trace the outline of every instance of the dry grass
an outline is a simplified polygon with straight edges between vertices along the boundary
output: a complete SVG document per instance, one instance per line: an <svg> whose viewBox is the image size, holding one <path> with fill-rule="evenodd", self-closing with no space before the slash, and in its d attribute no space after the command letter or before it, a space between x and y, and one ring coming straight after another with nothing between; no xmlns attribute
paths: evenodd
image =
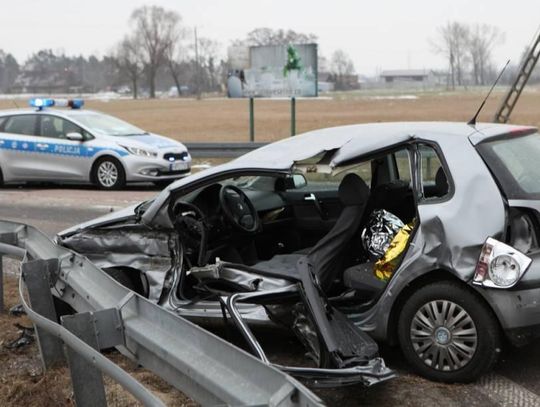
<svg viewBox="0 0 540 407"><path fill-rule="evenodd" d="M36 344L26 346L13 351L8 349L4 346L18 337L18 330L13 324L18 323L28 327L32 325L26 316L15 317L0 313L0 406L7 407L75 406L68 368L64 366L54 368L43 374ZM132 375L165 402L166 406L189 407L197 405L181 393L150 372L137 366L116 352L106 355ZM105 377L105 387L109 406L123 407L142 406L119 385L109 378ZM6 306L11 307L18 302L17 280L13 277L5 276L5 290Z"/></svg>
<svg viewBox="0 0 540 407"><path fill-rule="evenodd" d="M373 122L431 120L467 121L473 115L487 91L483 89L448 93L418 93L416 99L392 99L385 95L376 96L360 92L336 95L330 99L306 99L297 101L297 133L314 129L347 124ZM87 101L87 107L112 114L135 124L146 130L184 141L196 142L213 141L247 141L249 128L248 99L207 99L198 101L187 99L164 99L162 100L131 100ZM272 141L288 136L290 131L290 103L284 100L255 100L255 117L256 139L260 141ZM513 123L540 125L540 90L532 88L524 92L512 116ZM491 122L492 116L502 97L502 92L494 92L479 119ZM14 107L11 101L1 100L0 109Z"/></svg>

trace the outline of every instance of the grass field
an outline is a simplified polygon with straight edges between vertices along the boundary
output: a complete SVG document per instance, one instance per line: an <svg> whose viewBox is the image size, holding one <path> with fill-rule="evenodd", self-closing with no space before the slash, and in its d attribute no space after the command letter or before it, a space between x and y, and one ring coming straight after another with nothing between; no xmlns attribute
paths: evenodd
<svg viewBox="0 0 540 407"><path fill-rule="evenodd" d="M483 89L456 92L403 94L397 96L358 92L336 94L329 98L297 100L297 133L314 129L347 124L374 122L432 120L437 121L467 121L474 114L487 90ZM123 100L87 101L86 107L115 115L137 125L146 130L184 141L195 142L248 141L249 127L248 100L212 99L195 100L189 99ZM255 124L257 141L273 141L290 135L290 103L285 100L255 100ZM540 126L540 89L532 88L523 93L511 118L513 123L535 125ZM499 90L492 95L480 116L480 121L492 121L493 114L504 94ZM0 109L13 108L13 101L0 100ZM25 105L27 101L18 101L18 105Z"/></svg>

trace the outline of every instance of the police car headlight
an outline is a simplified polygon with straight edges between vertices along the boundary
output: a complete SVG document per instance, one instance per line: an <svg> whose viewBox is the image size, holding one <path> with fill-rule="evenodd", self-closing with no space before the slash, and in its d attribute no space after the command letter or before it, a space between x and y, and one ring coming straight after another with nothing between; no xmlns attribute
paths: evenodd
<svg viewBox="0 0 540 407"><path fill-rule="evenodd" d="M148 157L153 157L153 158L157 157L157 152L155 152L139 148L133 147L129 147L123 146L126 150L132 154L139 156Z"/></svg>

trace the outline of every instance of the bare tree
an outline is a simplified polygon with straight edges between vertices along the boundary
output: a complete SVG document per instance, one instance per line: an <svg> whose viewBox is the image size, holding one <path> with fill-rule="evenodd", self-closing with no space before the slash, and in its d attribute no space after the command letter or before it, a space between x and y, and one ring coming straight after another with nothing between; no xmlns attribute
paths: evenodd
<svg viewBox="0 0 540 407"><path fill-rule="evenodd" d="M150 95L151 99L155 97L155 82L157 71L166 62L166 54L169 48L177 41L179 24L182 18L176 12L167 10L158 6L143 6L134 10L131 16L131 22L134 28L138 44L140 44L145 70L148 80Z"/></svg>
<svg viewBox="0 0 540 407"><path fill-rule="evenodd" d="M335 81L336 89L340 89L342 90L348 88L347 81L347 76L354 75L355 71L354 65L352 60L346 52L338 48L332 55L331 62L331 72L335 77Z"/></svg>
<svg viewBox="0 0 540 407"><path fill-rule="evenodd" d="M132 37L125 37L118 45L115 54L115 60L121 75L128 77L131 83L133 98L137 100L138 94L138 82L143 72L143 63L139 45L136 38Z"/></svg>
<svg viewBox="0 0 540 407"><path fill-rule="evenodd" d="M469 54L472 66L472 74L475 85L486 85L486 77L491 65L491 55L493 48L504 40L504 36L498 28L493 26L476 24L470 30L468 45L467 49Z"/></svg>
<svg viewBox="0 0 540 407"><path fill-rule="evenodd" d="M455 89L456 81L458 85L464 85L464 79L465 67L467 60L467 53L469 38L469 27L459 22L449 22L438 29L438 38L431 42L433 48L435 52L443 55L447 60L449 65L451 90Z"/></svg>
<svg viewBox="0 0 540 407"><path fill-rule="evenodd" d="M179 28L174 42L165 51L165 59L167 67L172 77L178 92L179 97L182 93L181 78L185 76L189 58L188 52L188 48L184 42L186 35L186 30L182 28Z"/></svg>
<svg viewBox="0 0 540 407"><path fill-rule="evenodd" d="M198 61L199 67L203 74L203 78L199 78L203 83L207 89L214 91L219 79L216 65L216 61L218 57L220 45L218 41L208 38L203 37L198 39Z"/></svg>
<svg viewBox="0 0 540 407"><path fill-rule="evenodd" d="M19 73L19 65L16 59L10 53L6 53L2 50L0 50L0 91L4 92L8 92L13 85Z"/></svg>

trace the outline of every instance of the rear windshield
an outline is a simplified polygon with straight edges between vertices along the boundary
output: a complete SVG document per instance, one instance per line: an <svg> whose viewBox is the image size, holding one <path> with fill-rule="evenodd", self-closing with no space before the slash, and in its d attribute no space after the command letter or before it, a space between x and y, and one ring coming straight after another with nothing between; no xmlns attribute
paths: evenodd
<svg viewBox="0 0 540 407"><path fill-rule="evenodd" d="M512 199L540 199L540 133L536 133L520 136L515 136L509 135L508 137L483 143L478 146L478 150L497 180L507 198Z"/></svg>

